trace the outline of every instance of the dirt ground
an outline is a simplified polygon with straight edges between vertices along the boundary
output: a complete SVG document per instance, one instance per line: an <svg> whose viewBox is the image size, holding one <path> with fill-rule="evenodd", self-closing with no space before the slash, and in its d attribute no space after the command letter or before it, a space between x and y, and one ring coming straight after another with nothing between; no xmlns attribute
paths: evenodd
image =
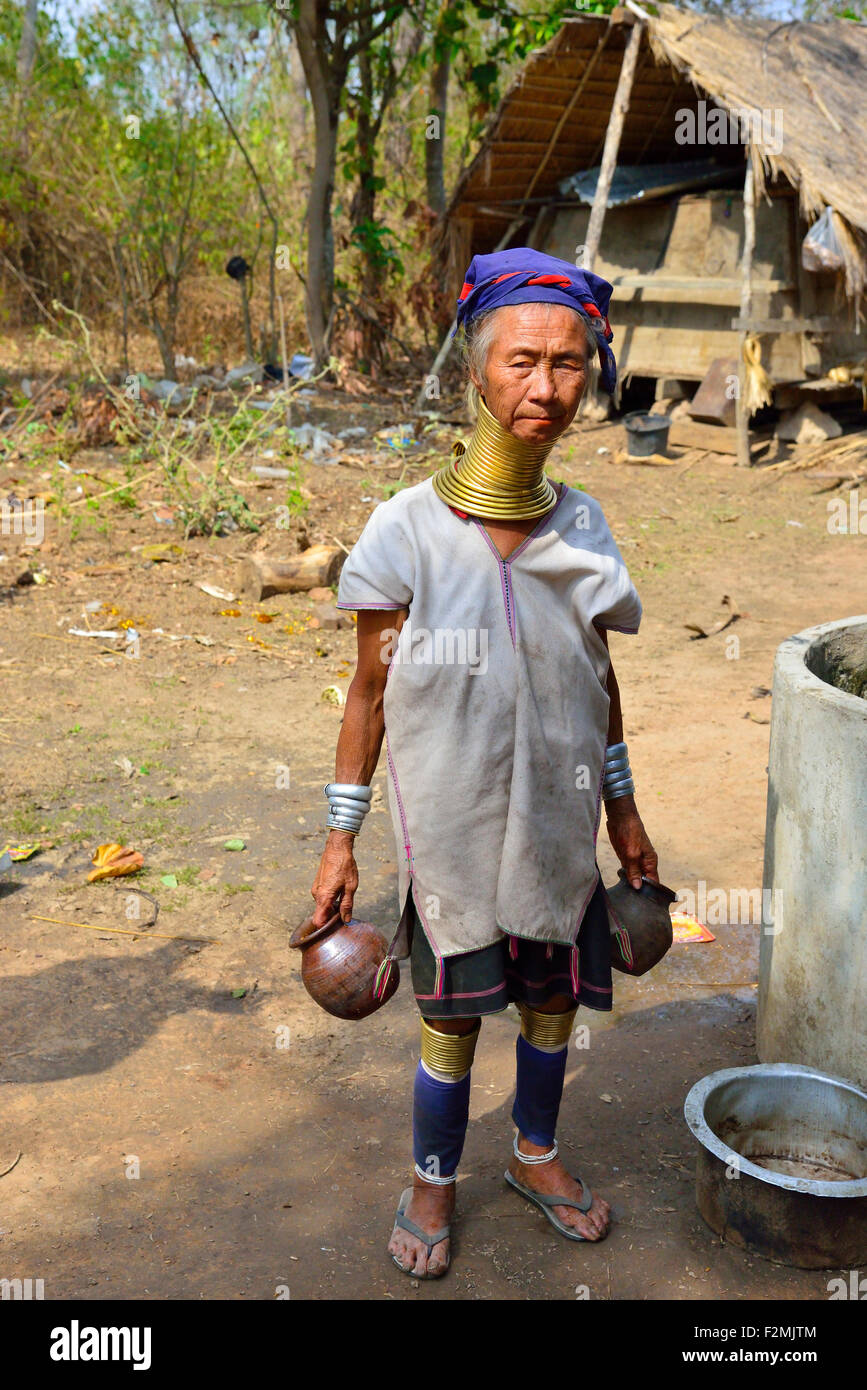
<svg viewBox="0 0 867 1390"><path fill-rule="evenodd" d="M782 1269L722 1243L704 1225L693 1202L693 1142L681 1115L687 1089L709 1070L753 1062L758 925L717 926L714 944L678 946L641 982L616 975L614 1013L588 1016L590 1047L571 1050L560 1128L563 1150L589 1183L614 1203L615 1225L602 1245L568 1245L506 1186L516 1021L509 1012L485 1023L478 1052L450 1275L420 1286L399 1273L384 1254L397 1198L409 1179L409 1113L419 1025L407 978L388 1008L364 1023L343 1023L320 1012L305 993L287 935L309 910L341 710L320 698L326 685L349 685L355 633L312 629L304 595L230 604L202 593L201 581L235 592L236 563L251 547L277 548L280 532L189 540L155 518L158 489L137 512L125 509L71 534L51 521L38 556L47 576L0 605L0 748L4 791L0 837L44 842L43 852L15 866L0 889L0 1079L4 1083L0 1159L2 1203L0 1277L44 1278L46 1299L239 1299L495 1299L726 1300L826 1298L829 1273ZM826 496L807 472L775 479L716 455L669 469L615 464L621 426L574 429L552 455L549 470L600 499L645 605L640 636L611 634L641 812L659 854L661 878L676 889L761 887L770 699L774 650L792 632L865 610L865 539L828 534ZM307 537L351 544L401 459L381 467L307 466ZM396 919L396 861L390 822L379 797L360 839L358 913L388 928ZM142 851L146 865L138 878L86 884L93 847L116 840ZM66 635L68 625L115 626L127 618L141 635L140 658L126 658L111 642ZM346 424L388 424L398 405L341 401ZM137 926L135 886L159 898L158 924L136 936L110 934ZM0 589L22 569L18 537L3 537ZM743 615L724 631L694 641L685 623L708 628L729 614L725 594ZM180 547L165 564L143 559L140 546L170 540ZM602 832L599 861L609 883L617 864ZM3 496L23 477L14 459L1 471ZM433 457L408 472L409 482L426 475Z"/></svg>

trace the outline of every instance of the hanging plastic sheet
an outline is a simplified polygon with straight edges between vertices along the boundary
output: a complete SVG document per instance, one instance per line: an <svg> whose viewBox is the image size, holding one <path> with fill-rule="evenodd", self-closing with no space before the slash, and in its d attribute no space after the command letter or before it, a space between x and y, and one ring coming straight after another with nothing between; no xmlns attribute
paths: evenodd
<svg viewBox="0 0 867 1390"><path fill-rule="evenodd" d="M727 181L733 174L732 166L723 165L712 158L674 163L633 166L619 166L615 169L606 205L610 208L666 195L670 193ZM557 188L562 197L579 197L583 203L592 204L601 167L597 167L574 174L560 181Z"/></svg>

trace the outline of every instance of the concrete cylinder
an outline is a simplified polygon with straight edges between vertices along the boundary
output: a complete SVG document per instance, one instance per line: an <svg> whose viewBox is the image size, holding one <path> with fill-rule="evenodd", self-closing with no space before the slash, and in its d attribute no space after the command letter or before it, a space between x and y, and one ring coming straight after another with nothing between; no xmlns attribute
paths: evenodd
<svg viewBox="0 0 867 1390"><path fill-rule="evenodd" d="M771 907L761 928L757 1044L761 1062L786 1062L814 1067L867 1089L867 614L818 626L791 637L778 648L774 671L764 869L763 901Z"/></svg>

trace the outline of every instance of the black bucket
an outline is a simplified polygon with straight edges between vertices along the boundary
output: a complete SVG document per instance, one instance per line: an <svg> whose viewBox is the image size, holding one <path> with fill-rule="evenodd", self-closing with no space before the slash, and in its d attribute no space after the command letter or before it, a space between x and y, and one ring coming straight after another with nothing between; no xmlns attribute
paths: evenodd
<svg viewBox="0 0 867 1390"><path fill-rule="evenodd" d="M670 421L667 416L638 411L634 411L624 417L624 423L627 435L627 455L635 457L647 457L654 454L664 454L667 446Z"/></svg>

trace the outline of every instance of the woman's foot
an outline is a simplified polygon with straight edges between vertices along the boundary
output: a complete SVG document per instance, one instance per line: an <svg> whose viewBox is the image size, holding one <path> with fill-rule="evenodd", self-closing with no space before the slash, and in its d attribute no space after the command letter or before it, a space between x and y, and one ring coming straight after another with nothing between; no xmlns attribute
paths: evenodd
<svg viewBox="0 0 867 1390"><path fill-rule="evenodd" d="M576 1201L582 1200L582 1185L571 1176L558 1156L543 1164L523 1164L514 1154L508 1167L513 1176L525 1186L540 1194L564 1196ZM594 1195L590 1209L585 1214L573 1207L555 1206L552 1209L559 1219L588 1241L597 1241L604 1238L610 1227L610 1206L603 1198ZM548 1151L547 1147L534 1144L520 1135L517 1148L528 1155L540 1155Z"/></svg>
<svg viewBox="0 0 867 1390"><path fill-rule="evenodd" d="M411 1233L395 1225L388 1247L388 1252L405 1273L418 1277L438 1278L444 1275L449 1265L450 1243L447 1238L432 1246L429 1256L426 1246ZM455 1208L455 1184L435 1185L427 1183L415 1174L413 1185L413 1195L404 1215L431 1235L449 1225Z"/></svg>

